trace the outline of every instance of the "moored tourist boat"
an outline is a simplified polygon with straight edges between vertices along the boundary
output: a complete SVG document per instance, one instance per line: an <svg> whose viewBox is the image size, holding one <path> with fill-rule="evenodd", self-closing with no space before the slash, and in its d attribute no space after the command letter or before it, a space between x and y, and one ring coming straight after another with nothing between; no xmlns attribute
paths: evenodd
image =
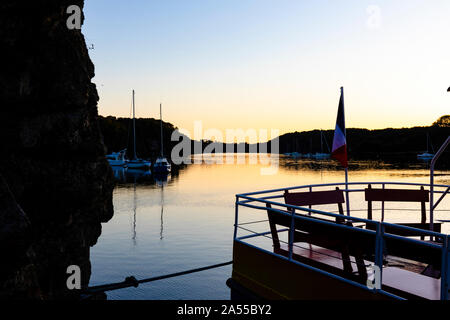
<svg viewBox="0 0 450 320"><path fill-rule="evenodd" d="M434 184L434 164L450 141L450 136L431 163L430 183L366 182L336 183L293 187L236 195L235 226L233 248L233 273L227 283L232 290L232 298L297 299L360 299L369 300L404 299L448 300L450 283L450 248L448 230L445 226L445 215L436 220L436 214L450 211L449 184Z"/></svg>

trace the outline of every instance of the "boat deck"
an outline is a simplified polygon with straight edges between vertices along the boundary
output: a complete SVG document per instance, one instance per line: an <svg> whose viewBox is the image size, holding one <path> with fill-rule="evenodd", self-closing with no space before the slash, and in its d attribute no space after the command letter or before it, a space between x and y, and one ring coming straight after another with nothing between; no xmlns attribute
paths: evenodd
<svg viewBox="0 0 450 320"><path fill-rule="evenodd" d="M405 299L448 300L450 265L448 235L440 232L442 223L424 220L424 204L429 201L427 185L385 182L381 183L353 183L347 188L339 189L343 184L305 186L237 195L235 232L233 255L233 281L250 290L254 294L263 298L276 299ZM422 222L389 223L383 221L388 210L387 205L390 201L400 203L406 195L405 202L418 204ZM364 201L358 202L367 205L366 210L371 219L360 217L365 214L363 208L354 208L350 213L360 212L358 217L345 214L343 192L352 193L351 199L365 194ZM439 196L438 205L450 208L445 198L450 187L446 185L434 185L434 195ZM317 210L320 205L337 205L336 212ZM385 191L376 191L378 199L368 197L379 185ZM382 201L382 207L376 210L369 201ZM263 220L259 219L249 220L258 213L264 215L269 219ZM244 222L240 223L239 214L245 217Z"/></svg>
<svg viewBox="0 0 450 320"><path fill-rule="evenodd" d="M393 257L387 257L386 261L386 265L383 269L382 287L391 292L397 295L406 297L409 299L415 299L440 300L440 279L427 276L421 274L425 269L426 265L416 262L409 261L409 262ZM293 259L329 272L335 274L345 276L355 281L359 281L359 275L357 269L353 273L353 277L347 275L342 266L342 254L338 252L315 246L308 243L296 243L293 252ZM280 249L274 249L275 253L288 257L289 253L288 245L283 244ZM355 257L350 257L351 262L355 270L357 263ZM364 261L367 267L373 266L373 263L369 261Z"/></svg>

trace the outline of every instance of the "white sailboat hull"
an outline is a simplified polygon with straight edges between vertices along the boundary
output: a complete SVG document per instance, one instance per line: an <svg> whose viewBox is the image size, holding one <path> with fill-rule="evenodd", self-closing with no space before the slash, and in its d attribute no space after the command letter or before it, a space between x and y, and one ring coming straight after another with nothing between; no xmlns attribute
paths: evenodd
<svg viewBox="0 0 450 320"><path fill-rule="evenodd" d="M330 158L330 154L322 153L317 153L313 155L313 158L318 159L326 159Z"/></svg>
<svg viewBox="0 0 450 320"><path fill-rule="evenodd" d="M126 161L124 160L112 160L108 159L109 164L112 166L119 166L123 167L126 163Z"/></svg>
<svg viewBox="0 0 450 320"><path fill-rule="evenodd" d="M171 170L171 165L166 158L162 157L159 157L154 164L153 168L153 172L158 173L169 173Z"/></svg>
<svg viewBox="0 0 450 320"><path fill-rule="evenodd" d="M127 165L128 168L132 168L137 169L143 168L146 169L151 167L151 163L150 161L142 160L129 160L126 165Z"/></svg>
<svg viewBox="0 0 450 320"><path fill-rule="evenodd" d="M434 156L434 154L427 153L424 153L417 155L417 158L420 159L432 159Z"/></svg>
<svg viewBox="0 0 450 320"><path fill-rule="evenodd" d="M156 173L169 173L171 170L171 166L169 165L155 165L153 168L153 172Z"/></svg>

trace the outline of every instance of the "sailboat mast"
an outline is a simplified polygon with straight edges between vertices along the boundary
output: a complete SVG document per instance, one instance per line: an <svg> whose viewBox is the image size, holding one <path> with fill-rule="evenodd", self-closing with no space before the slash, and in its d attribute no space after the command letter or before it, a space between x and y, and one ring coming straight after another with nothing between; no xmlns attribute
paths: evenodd
<svg viewBox="0 0 450 320"><path fill-rule="evenodd" d="M165 156L163 154L163 133L162 116L162 105L160 102L160 122L161 138L161 157Z"/></svg>
<svg viewBox="0 0 450 320"><path fill-rule="evenodd" d="M322 130L320 130L321 145L321 151L319 152L323 153L323 139Z"/></svg>
<svg viewBox="0 0 450 320"><path fill-rule="evenodd" d="M132 97L133 113L133 142L134 148L133 146L134 152L134 160L138 159L137 158L136 151L136 138L135 121L135 92L133 89L132 93Z"/></svg>

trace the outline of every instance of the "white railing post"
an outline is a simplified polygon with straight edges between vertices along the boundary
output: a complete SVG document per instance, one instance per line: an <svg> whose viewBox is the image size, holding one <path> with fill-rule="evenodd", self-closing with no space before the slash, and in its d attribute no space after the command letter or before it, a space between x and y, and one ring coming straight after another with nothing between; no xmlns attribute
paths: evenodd
<svg viewBox="0 0 450 320"><path fill-rule="evenodd" d="M288 246L289 252L289 260L292 261L293 251L294 234L295 226L295 209L292 209L292 213L291 224L289 232Z"/></svg>
<svg viewBox="0 0 450 320"><path fill-rule="evenodd" d="M442 257L441 270L441 300L448 300L449 296L448 297L448 293L450 286L450 278L449 280L450 272L450 265L449 258L450 260L449 251L449 239L447 234L443 239Z"/></svg>
<svg viewBox="0 0 450 320"><path fill-rule="evenodd" d="M238 210L239 196L236 196L235 209L235 218L234 231L234 235L233 240L236 240L237 236L238 220Z"/></svg>
<svg viewBox="0 0 450 320"><path fill-rule="evenodd" d="M386 202L382 201L382 214L381 221L384 222L385 212L385 203ZM382 186L382 189L385 189L385 184L383 182Z"/></svg>
<svg viewBox="0 0 450 320"><path fill-rule="evenodd" d="M311 192L313 191L312 186L309 187L309 188L310 193ZM311 212L309 210L308 215L311 216ZM309 205L309 209L312 209L312 207L313 206Z"/></svg>
<svg viewBox="0 0 450 320"><path fill-rule="evenodd" d="M450 143L450 136L449 136L439 150L435 155L432 160L430 166L430 230L434 232L434 225L433 227L434 219L434 171L435 165L437 161L446 148Z"/></svg>
<svg viewBox="0 0 450 320"><path fill-rule="evenodd" d="M376 279L380 285L381 287L382 285L383 264L383 241L384 227L382 223L378 222L377 224L376 237L375 258L375 264L379 269L379 279Z"/></svg>

